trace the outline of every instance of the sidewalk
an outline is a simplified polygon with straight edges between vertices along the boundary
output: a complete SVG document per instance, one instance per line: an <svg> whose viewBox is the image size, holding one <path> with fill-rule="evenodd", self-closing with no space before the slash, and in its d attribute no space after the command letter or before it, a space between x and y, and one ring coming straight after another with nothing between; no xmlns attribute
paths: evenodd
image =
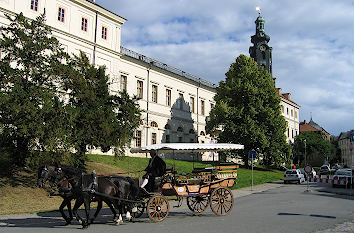
<svg viewBox="0 0 354 233"><path fill-rule="evenodd" d="M283 185L282 181L277 181L275 182L268 183L252 186L254 187L247 187L234 190L232 190L233 193L236 198L249 195L253 193L256 193L265 191L271 189L280 187Z"/></svg>

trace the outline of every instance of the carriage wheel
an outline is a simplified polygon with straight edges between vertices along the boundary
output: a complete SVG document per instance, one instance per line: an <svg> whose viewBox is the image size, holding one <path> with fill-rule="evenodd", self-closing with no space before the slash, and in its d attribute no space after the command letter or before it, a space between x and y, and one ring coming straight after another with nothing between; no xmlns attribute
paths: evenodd
<svg viewBox="0 0 354 233"><path fill-rule="evenodd" d="M193 196L187 197L187 205L189 209L193 212L197 213L201 213L204 212L207 207L209 203L209 197L206 195L202 195L204 196Z"/></svg>
<svg viewBox="0 0 354 233"><path fill-rule="evenodd" d="M141 217L145 210L146 206L145 207L146 203L143 202L135 204L134 208L135 206L137 209L137 211L135 212L133 212L133 216L134 218L138 218Z"/></svg>
<svg viewBox="0 0 354 233"><path fill-rule="evenodd" d="M210 202L210 206L213 212L218 215L220 216L229 214L233 207L233 201L234 203L233 195L230 189L225 187L220 187L216 189L211 193Z"/></svg>
<svg viewBox="0 0 354 233"><path fill-rule="evenodd" d="M169 203L167 199L164 196L160 195L155 195L148 201L147 208L147 212L149 217L152 221L159 222L163 221L167 216L169 212Z"/></svg>

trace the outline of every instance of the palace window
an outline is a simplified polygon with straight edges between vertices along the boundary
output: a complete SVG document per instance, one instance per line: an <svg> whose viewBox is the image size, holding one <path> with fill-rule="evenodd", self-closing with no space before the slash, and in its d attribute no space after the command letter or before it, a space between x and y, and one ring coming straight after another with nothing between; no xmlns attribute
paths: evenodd
<svg viewBox="0 0 354 233"><path fill-rule="evenodd" d="M178 143L182 143L183 142L183 138L182 137L178 137Z"/></svg>
<svg viewBox="0 0 354 233"><path fill-rule="evenodd" d="M169 124L166 124L165 127L166 130L170 130L171 128Z"/></svg>
<svg viewBox="0 0 354 233"><path fill-rule="evenodd" d="M65 9L61 7L59 7L58 12L58 21L63 22L65 21Z"/></svg>
<svg viewBox="0 0 354 233"><path fill-rule="evenodd" d="M82 17L82 19L81 30L87 32L87 28L88 20L86 18Z"/></svg>
<svg viewBox="0 0 354 233"><path fill-rule="evenodd" d="M151 122L151 127L158 127L158 124L154 121Z"/></svg>
<svg viewBox="0 0 354 233"><path fill-rule="evenodd" d="M127 76L125 75L121 75L120 82L121 87L121 91L127 90Z"/></svg>
<svg viewBox="0 0 354 233"><path fill-rule="evenodd" d="M107 39L107 27L103 26L102 27L102 31L101 35L102 39L108 40Z"/></svg>
<svg viewBox="0 0 354 233"><path fill-rule="evenodd" d="M143 98L143 81L139 80L137 80L137 97L141 99Z"/></svg>
<svg viewBox="0 0 354 233"><path fill-rule="evenodd" d="M201 100L201 115L205 115L205 101L203 100Z"/></svg>
<svg viewBox="0 0 354 233"><path fill-rule="evenodd" d="M38 1L40 0L31 0L31 10L38 11Z"/></svg>
<svg viewBox="0 0 354 233"><path fill-rule="evenodd" d="M190 101L191 113L195 113L195 101L194 97L190 97Z"/></svg>
<svg viewBox="0 0 354 233"><path fill-rule="evenodd" d="M157 138L157 137L156 133L152 133L152 144L156 144Z"/></svg>
<svg viewBox="0 0 354 233"><path fill-rule="evenodd" d="M170 135L166 135L166 143L170 143Z"/></svg>
<svg viewBox="0 0 354 233"><path fill-rule="evenodd" d="M136 144L135 142L136 146L137 147L141 147L141 141L142 143L141 139L142 139L141 131L136 131Z"/></svg>
<svg viewBox="0 0 354 233"><path fill-rule="evenodd" d="M179 93L179 100L178 98L179 108L181 110L183 110L183 104L184 100L183 93Z"/></svg>
<svg viewBox="0 0 354 233"><path fill-rule="evenodd" d="M291 110L291 117L293 117L293 110Z"/></svg>
<svg viewBox="0 0 354 233"><path fill-rule="evenodd" d="M170 89L166 89L166 106L171 106L171 90Z"/></svg>
<svg viewBox="0 0 354 233"><path fill-rule="evenodd" d="M215 106L212 102L210 105L210 110L212 110Z"/></svg>
<svg viewBox="0 0 354 233"><path fill-rule="evenodd" d="M177 128L178 133L179 132L183 132L183 127L181 126Z"/></svg>
<svg viewBox="0 0 354 233"><path fill-rule="evenodd" d="M159 88L155 85L152 85L152 102L157 103L157 88Z"/></svg>
<svg viewBox="0 0 354 233"><path fill-rule="evenodd" d="M201 131L200 134L201 136L205 136L205 132L203 131Z"/></svg>

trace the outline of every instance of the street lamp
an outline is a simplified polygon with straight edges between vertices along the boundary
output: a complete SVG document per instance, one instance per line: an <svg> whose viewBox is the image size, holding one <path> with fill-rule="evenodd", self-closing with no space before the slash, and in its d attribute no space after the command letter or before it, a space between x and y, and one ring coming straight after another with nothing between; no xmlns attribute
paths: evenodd
<svg viewBox="0 0 354 233"><path fill-rule="evenodd" d="M306 155L306 139L304 139L305 155L305 162L304 166L306 166L307 162Z"/></svg>

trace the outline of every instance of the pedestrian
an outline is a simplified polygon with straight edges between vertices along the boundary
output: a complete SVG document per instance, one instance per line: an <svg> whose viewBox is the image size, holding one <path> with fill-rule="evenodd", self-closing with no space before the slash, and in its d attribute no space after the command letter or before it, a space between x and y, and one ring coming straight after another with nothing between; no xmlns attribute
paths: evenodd
<svg viewBox="0 0 354 233"><path fill-rule="evenodd" d="M296 165L294 164L293 163L292 169L296 169Z"/></svg>

